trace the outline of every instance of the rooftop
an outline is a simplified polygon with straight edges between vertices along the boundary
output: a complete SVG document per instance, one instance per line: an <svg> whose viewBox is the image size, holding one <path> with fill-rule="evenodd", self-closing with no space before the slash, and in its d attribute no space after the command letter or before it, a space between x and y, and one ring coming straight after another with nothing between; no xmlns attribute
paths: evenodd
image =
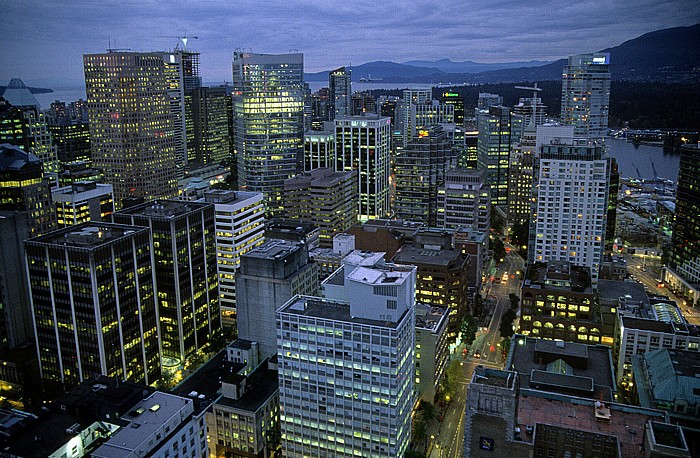
<svg viewBox="0 0 700 458"><path fill-rule="evenodd" d="M603 406L609 410L609 421L601 421L600 417L596 418L596 401L570 397L558 396L539 396L534 393L520 393L518 405L518 422L520 426L551 425L559 427L617 437L620 443L622 457L645 457L644 453L640 451L644 438L644 428L647 420L656 420L663 421L665 417L663 413L657 410L612 403L607 403ZM534 436L527 434L522 434L523 440L532 442Z"/></svg>
<svg viewBox="0 0 700 458"><path fill-rule="evenodd" d="M28 240L31 242L54 245L60 245L87 248L93 248L105 245L124 237L143 232L148 232L148 228L144 227L109 223L95 222L87 222L82 224L61 229Z"/></svg>
<svg viewBox="0 0 700 458"><path fill-rule="evenodd" d="M16 146L6 143L2 143L0 146L0 171L11 170L20 171L26 164L30 163L41 164L41 160L33 154L25 152L24 150Z"/></svg>
<svg viewBox="0 0 700 458"><path fill-rule="evenodd" d="M156 218L167 219L182 216L192 212L200 211L212 204L197 202L187 202L175 200L154 200L120 210L117 214L144 216L150 218Z"/></svg>
<svg viewBox="0 0 700 458"><path fill-rule="evenodd" d="M243 364L230 362L226 360L226 351L222 350L205 364L174 388L172 392L180 396L196 399L195 409L198 411L209 406L209 404L218 398L221 385L221 381L231 374L236 374L245 367Z"/></svg>
<svg viewBox="0 0 700 458"><path fill-rule="evenodd" d="M248 376L245 383L246 389L245 393L237 399L223 397L216 402L222 405L248 412L255 412L265 405L271 396L273 396L278 390L278 370L270 369L269 360L265 360L252 372Z"/></svg>
<svg viewBox="0 0 700 458"><path fill-rule="evenodd" d="M466 262L466 258L462 255L461 251L453 249L441 249L439 250L417 247L411 244L405 244L399 251L394 258L397 263L408 264L425 264L445 266L458 262L461 257L463 262Z"/></svg>
<svg viewBox="0 0 700 458"><path fill-rule="evenodd" d="M403 320L406 313L412 313L411 309L407 310L402 317L395 322L389 321L382 321L362 318L351 316L350 309L350 305L345 303L307 296L296 296L282 306L277 313L287 313L291 314L343 322L396 329Z"/></svg>
<svg viewBox="0 0 700 458"><path fill-rule="evenodd" d="M620 299L624 297L627 303L648 303L648 298L643 285L639 283L611 280L598 279L598 293L600 297L601 303L617 304Z"/></svg>
<svg viewBox="0 0 700 458"><path fill-rule="evenodd" d="M431 332L437 331L445 321L449 314L449 307L434 306L422 303L415 303L415 324L416 328L427 330Z"/></svg>
<svg viewBox="0 0 700 458"><path fill-rule="evenodd" d="M587 294L593 294L590 278L590 269L585 267L575 266L565 261L551 261L547 263L537 262L528 267L523 287L552 290L579 292Z"/></svg>
<svg viewBox="0 0 700 458"><path fill-rule="evenodd" d="M273 239L268 241L248 252L244 256L246 257L264 259L278 259L289 256L298 250L300 246L299 242L285 240Z"/></svg>
<svg viewBox="0 0 700 458"><path fill-rule="evenodd" d="M192 400L168 393L156 391L135 406L130 412L121 418L130 422L129 426L121 428L111 436L112 437L90 455L96 458L125 458L133 456L142 456L154 449L153 436L164 427L165 423L176 417L181 422L186 419L186 415L193 412ZM155 448L160 444L156 443Z"/></svg>
<svg viewBox="0 0 700 458"><path fill-rule="evenodd" d="M506 366L508 370L516 371L519 375L521 387L544 391L611 401L616 390L610 348L603 345L590 345L568 342L539 339L517 335L513 339L513 343Z"/></svg>

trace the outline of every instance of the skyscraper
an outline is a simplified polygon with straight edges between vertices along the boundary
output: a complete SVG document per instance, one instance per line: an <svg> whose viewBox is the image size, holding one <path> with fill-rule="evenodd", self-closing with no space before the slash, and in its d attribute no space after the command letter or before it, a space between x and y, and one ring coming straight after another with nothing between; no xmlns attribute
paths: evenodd
<svg viewBox="0 0 700 458"><path fill-rule="evenodd" d="M0 104L0 143L9 143L19 147L35 155L43 162L45 173L57 173L59 169L57 150L52 140L48 127L46 118L38 102L21 79L14 78L9 83L3 95L6 102ZM14 132L6 128L7 124L16 126Z"/></svg>
<svg viewBox="0 0 700 458"><path fill-rule="evenodd" d="M201 78L199 74L199 53L177 49L171 52L163 52L163 58L170 110L173 119L176 156L176 161L178 169L178 175L184 175L184 167L189 164L188 140L188 128L192 124L187 120L186 103L186 97L190 95L190 91L201 86Z"/></svg>
<svg viewBox="0 0 700 458"><path fill-rule="evenodd" d="M610 55L606 53L596 53L570 56L567 65L564 69L562 81L561 117L564 124L574 126L574 133L577 137L602 138L607 134L611 76L609 71Z"/></svg>
<svg viewBox="0 0 700 458"><path fill-rule="evenodd" d="M315 297L294 297L277 310L277 353L279 360L280 419L282 430L284 455L288 457L321 456L350 457L403 457L410 443L411 411L414 401L414 356L415 352L414 299L416 267L395 265L366 265L344 261L343 267L325 281L326 299Z"/></svg>
<svg viewBox="0 0 700 458"><path fill-rule="evenodd" d="M512 115L508 107L498 105L489 107L488 111L481 111L477 114L478 130L478 137L477 154L478 168L486 170L485 179L491 190L491 201L492 205L506 206L508 202L508 182L510 153L512 148L520 138L522 126L522 118L516 115Z"/></svg>
<svg viewBox="0 0 700 458"><path fill-rule="evenodd" d="M285 180L302 171L303 164L304 102L303 71L303 55L299 53L278 55L246 53L235 51L232 65L234 92L239 94L234 100L234 120L235 142L238 164L238 180L240 188L247 191L264 192L267 217L278 216L282 214L282 194Z"/></svg>
<svg viewBox="0 0 700 458"><path fill-rule="evenodd" d="M592 285L595 289L603 254L607 211L610 162L602 142L584 139L560 138L543 145L539 154L535 156L533 171L533 196L532 219L530 227L528 256L530 264L539 261L568 261L573 265L591 268Z"/></svg>
<svg viewBox="0 0 700 458"><path fill-rule="evenodd" d="M433 227L437 225L437 204L438 188L444 180L446 171L453 166L450 153L451 149L447 136L439 125L419 131L419 135L411 139L403 150L398 151L395 160L396 189L395 212L397 218L412 221L419 221L424 222Z"/></svg>
<svg viewBox="0 0 700 458"><path fill-rule="evenodd" d="M25 265L24 242L29 237L47 233L56 228L56 219L48 181L44 177L42 162L34 155L23 150L19 147L4 143L0 147L0 349L12 348L32 338L32 326Z"/></svg>
<svg viewBox="0 0 700 458"><path fill-rule="evenodd" d="M160 323L160 333L163 357L182 362L193 353L207 345L212 337L221 330L215 238L215 212L213 204L196 202L183 202L171 200L164 200L144 203L123 209L112 216L115 223L149 227L152 232L155 287Z"/></svg>
<svg viewBox="0 0 700 458"><path fill-rule="evenodd" d="M176 165L177 157L175 127L170 104L168 81L163 53L110 52L103 54L87 54L83 56L84 63L86 90L88 98L93 165L103 171L104 181L114 187L115 206L120 209L123 199L130 197L144 197L148 199L176 197L177 191Z"/></svg>
<svg viewBox="0 0 700 458"><path fill-rule="evenodd" d="M358 215L359 220L364 221L388 216L390 212L390 191L389 186L390 164L390 127L391 119L376 115L371 115L337 118L335 122L335 135L336 171L355 171L358 175L359 210Z"/></svg>
<svg viewBox="0 0 700 458"><path fill-rule="evenodd" d="M536 148L537 132L535 122L530 122L524 130L520 140L514 147L511 152L509 160L508 193L508 218L509 224L525 224L530 220L531 214L532 184L533 162ZM530 118L534 117L531 112Z"/></svg>
<svg viewBox="0 0 700 458"><path fill-rule="evenodd" d="M186 92L186 109L185 113L187 133L187 163L190 169L200 166L215 165L232 160L232 139L228 128L232 124L231 98L225 87L199 87Z"/></svg>
<svg viewBox="0 0 700 458"><path fill-rule="evenodd" d="M700 244L700 148L696 145L685 145L681 148L676 205L676 218L673 226L672 245L666 276L666 281L684 296L688 298L691 304L697 305L700 293Z"/></svg>
<svg viewBox="0 0 700 458"><path fill-rule="evenodd" d="M160 362L158 314L156 310L151 244L148 228L104 223L86 223L70 227L28 240L26 244L27 267L41 377L45 380L72 386L94 375L102 374L121 379L149 384L160 378Z"/></svg>
<svg viewBox="0 0 700 458"><path fill-rule="evenodd" d="M351 99L351 71L345 67L341 67L337 69L329 72L329 88L330 94L329 105L329 120L331 121L338 117L350 115Z"/></svg>

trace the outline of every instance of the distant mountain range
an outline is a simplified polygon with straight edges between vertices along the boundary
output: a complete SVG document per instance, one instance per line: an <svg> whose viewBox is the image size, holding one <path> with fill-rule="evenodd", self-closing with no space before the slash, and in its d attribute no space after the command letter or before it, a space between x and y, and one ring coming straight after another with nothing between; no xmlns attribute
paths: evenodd
<svg viewBox="0 0 700 458"><path fill-rule="evenodd" d="M700 82L700 23L693 26L670 28L648 33L614 47L603 49L598 52L609 52L611 76L613 80L645 82ZM473 84L560 80L567 59L562 59L549 63L537 61L490 64L469 61L455 62L447 59L432 61L415 60L403 63L384 61L369 62L352 68L353 80L357 82L361 79L393 83ZM304 75L307 81L328 81L328 71Z"/></svg>

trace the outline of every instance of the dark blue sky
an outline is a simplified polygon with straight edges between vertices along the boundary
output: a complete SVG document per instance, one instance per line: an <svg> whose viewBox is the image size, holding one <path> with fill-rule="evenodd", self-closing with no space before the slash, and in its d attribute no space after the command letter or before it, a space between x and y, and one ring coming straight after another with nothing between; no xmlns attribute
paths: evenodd
<svg viewBox="0 0 700 458"><path fill-rule="evenodd" d="M410 0L400 1L354 0L349 1L323 0L308 1L294 0L253 1L249 0L173 0L169 1L137 0L0 0L0 84L5 84L13 77L20 77L28 83L54 87L81 84L83 80L82 53L104 52L112 38L112 47L146 51L173 48L179 40L162 36L198 36L198 40L190 40L187 47L201 52L201 73L205 81L231 81L231 52L238 47L262 53L282 53L295 49L305 54L305 71L311 72L376 60L406 61L416 59L434 60L444 58L482 62L503 62L529 60L554 60L571 54L595 51L619 44L647 32L670 27L691 25L700 22L699 0L580 0L542 0L533 2L492 0L440 1Z"/></svg>

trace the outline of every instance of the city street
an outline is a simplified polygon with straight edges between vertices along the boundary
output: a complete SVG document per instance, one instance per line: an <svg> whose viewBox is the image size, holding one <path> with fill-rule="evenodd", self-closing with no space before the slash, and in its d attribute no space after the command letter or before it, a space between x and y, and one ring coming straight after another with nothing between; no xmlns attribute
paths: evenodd
<svg viewBox="0 0 700 458"><path fill-rule="evenodd" d="M475 340L468 350L467 354L463 355L460 348L451 357L461 362L463 369L463 379L459 382L461 389L457 390L456 398L452 400L444 414L444 419L435 430L431 429L429 433L432 446L429 454L430 458L462 458L463 424L463 418L466 402L468 384L476 367L482 365L497 368L503 368L504 358L498 344L501 339L499 329L502 315L510 306L509 293L519 294L520 282L518 273L523 271L524 260L511 249L493 276L494 280L500 277L501 283L494 283L489 276L482 289L482 296L493 299L485 305L487 310L491 310L491 316L486 332L479 331ZM474 356L477 351L481 358ZM513 248L507 244L507 248Z"/></svg>

